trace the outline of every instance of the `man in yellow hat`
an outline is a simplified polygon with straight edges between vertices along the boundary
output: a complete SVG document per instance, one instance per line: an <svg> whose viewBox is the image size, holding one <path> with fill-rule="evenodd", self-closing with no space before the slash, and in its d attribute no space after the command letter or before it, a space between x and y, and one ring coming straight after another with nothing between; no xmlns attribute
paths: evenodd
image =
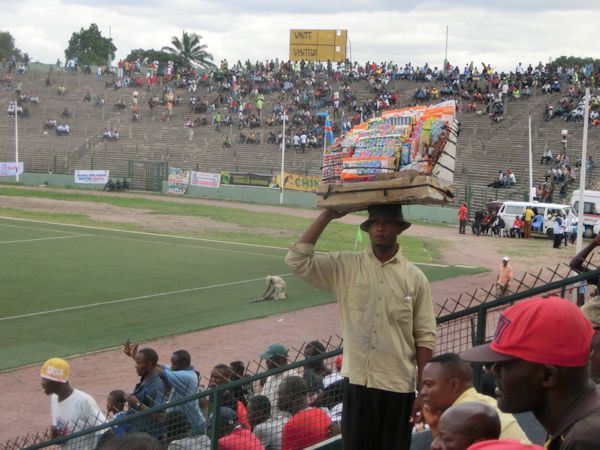
<svg viewBox="0 0 600 450"><path fill-rule="evenodd" d="M106 422L106 419L93 397L82 391L72 388L69 383L70 369L68 362L60 358L51 358L44 363L40 372L42 389L50 398L51 421L52 419L50 438L52 439L78 432ZM95 449L97 437L94 433L67 441L62 449Z"/></svg>
<svg viewBox="0 0 600 450"><path fill-rule="evenodd" d="M290 248L285 260L293 273L316 287L333 292L340 306L344 345L342 375L346 378L342 414L342 431L345 449L386 448L405 450L410 448L412 426L409 421L421 402L415 402L415 390L421 378L422 369L431 358L435 342L436 324L432 305L429 282L422 271L404 257L397 242L398 236L411 225L404 220L400 205L385 205L369 206L369 218L361 224L361 229L369 234L370 246L362 252L315 253L315 245L321 234L331 221L345 214L325 209Z"/></svg>

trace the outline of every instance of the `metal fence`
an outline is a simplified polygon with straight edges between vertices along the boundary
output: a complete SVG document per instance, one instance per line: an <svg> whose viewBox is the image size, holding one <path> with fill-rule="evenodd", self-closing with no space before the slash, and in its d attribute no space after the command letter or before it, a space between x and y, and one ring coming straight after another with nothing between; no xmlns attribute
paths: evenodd
<svg viewBox="0 0 600 450"><path fill-rule="evenodd" d="M249 442L249 448L269 447L269 443L278 442L295 443L297 448L303 448L328 438L339 431L344 381L339 374L340 361L337 357L342 354L342 340L337 336L326 342L304 344L298 349L292 349L288 364L273 368L266 360L233 366L217 365L205 382L208 388L175 401L145 401L147 408L137 411L135 405L128 410L122 398L108 422L96 424L94 418L87 423L71 425L72 434L52 439L49 431L24 436L0 445L0 450L54 448L66 448L76 450L100 448L124 448L211 449L226 441ZM497 297L493 286L462 294L457 298L448 298L440 306L438 317L436 354L461 351L489 340L493 334L497 318L506 307L530 297L555 295L575 300L589 280L600 278L600 269L590 265L587 273L577 274L567 265L560 264L555 267L542 269L535 273L526 273L516 280L510 295ZM102 443L111 440L110 446L102 447ZM481 374L476 372L476 385ZM193 414L196 410L201 411L201 416ZM243 366L254 367L240 370Z"/></svg>

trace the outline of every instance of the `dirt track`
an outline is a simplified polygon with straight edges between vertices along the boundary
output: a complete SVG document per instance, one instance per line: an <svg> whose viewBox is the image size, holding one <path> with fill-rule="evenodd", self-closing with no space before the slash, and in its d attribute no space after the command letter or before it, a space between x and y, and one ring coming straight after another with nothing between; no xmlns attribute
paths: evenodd
<svg viewBox="0 0 600 450"><path fill-rule="evenodd" d="M214 365L239 359L245 361L257 359L259 353L269 344L279 342L297 348L307 341L341 334L336 303L317 307L154 341L151 345L156 349L161 360L166 360L175 349L184 348L191 353L194 365L205 377ZM435 303L484 286L488 288L495 280L497 266L503 254L510 255L515 274L526 270L530 272L543 266L553 266L562 261L567 262L574 254L573 248L553 250L549 240L516 240L458 234L456 228L419 225L413 225L405 234L409 236L441 239L444 243L440 258L433 262L443 264L458 264L489 267L491 272L432 283L432 292ZM149 231L188 231L199 228L205 229L217 226L222 230L224 225L204 218L192 217L154 215L145 210L123 208L92 202L67 202L44 199L0 196L0 206L40 211L84 213L97 220L141 224ZM11 415L5 414L0 429L0 444L11 438L33 431L44 429L49 425L49 402L42 392L39 380L39 369L36 365L0 374L0 392L6 405L11 405ZM92 394L103 408L105 404L105 396L110 390L121 388L129 392L137 381L133 363L116 348L71 359L73 386ZM315 217L319 211L193 199L178 199L166 198L165 200L236 208L305 217ZM356 224L365 219L358 216L349 215L341 219L345 222ZM232 231L246 231L246 227L233 225ZM156 196L146 196L157 201L165 198ZM267 232L253 228L252 232ZM291 243L295 236L290 236Z"/></svg>

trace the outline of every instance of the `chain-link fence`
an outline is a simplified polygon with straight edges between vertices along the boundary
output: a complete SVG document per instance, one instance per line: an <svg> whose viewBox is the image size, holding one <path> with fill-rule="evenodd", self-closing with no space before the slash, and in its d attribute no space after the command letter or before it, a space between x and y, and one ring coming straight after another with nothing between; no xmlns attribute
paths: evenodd
<svg viewBox="0 0 600 450"><path fill-rule="evenodd" d="M244 363L239 361L215 366L208 378L201 380L195 379L193 395L183 395L191 386L163 374L168 382L161 388L162 378L147 377L135 388L135 398L122 391L111 391L107 404L108 419L100 412L78 410L80 420L72 423L59 423L54 429L17 438L0 445L0 450L54 448L83 449L207 449L223 447L232 448L306 448L339 434L344 380L340 374L342 359L342 339L337 336L326 341L313 341L289 350L277 344L268 348L260 361ZM489 340L499 315L506 307L533 296L555 295L576 300L585 293L588 280L595 281L600 277L600 269L590 265L585 273L577 274L567 265L562 264L533 273L526 273L517 279L510 295L497 297L493 286L488 289L480 289L442 302L438 318L436 354L461 351ZM481 375L476 372L476 384Z"/></svg>

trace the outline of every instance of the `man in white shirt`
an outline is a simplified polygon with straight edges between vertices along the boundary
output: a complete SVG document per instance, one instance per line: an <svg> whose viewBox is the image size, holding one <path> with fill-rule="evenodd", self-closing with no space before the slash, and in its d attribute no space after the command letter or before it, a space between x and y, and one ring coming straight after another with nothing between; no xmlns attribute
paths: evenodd
<svg viewBox="0 0 600 450"><path fill-rule="evenodd" d="M50 437L52 439L78 432L105 423L106 419L93 397L86 393L71 387L69 383L70 369L69 364L65 360L58 358L51 358L45 362L41 369L40 374L42 379L41 384L44 391L50 398L51 419L52 421ZM96 446L97 434L89 434L68 441L63 445L62 449L93 450Z"/></svg>

